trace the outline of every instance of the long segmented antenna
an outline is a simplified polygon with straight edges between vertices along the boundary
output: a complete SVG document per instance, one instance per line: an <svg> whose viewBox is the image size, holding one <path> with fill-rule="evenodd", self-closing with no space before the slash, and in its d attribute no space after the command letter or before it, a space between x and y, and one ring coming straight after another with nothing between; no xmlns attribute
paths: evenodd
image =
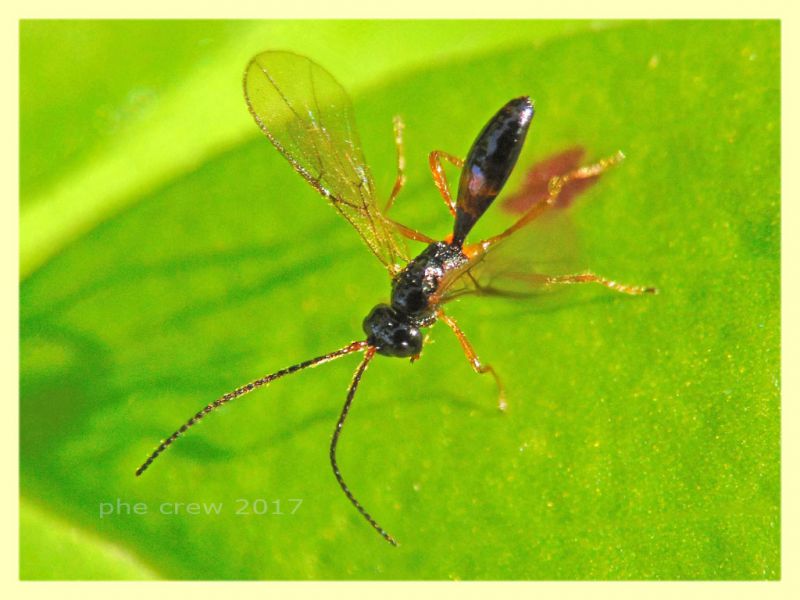
<svg viewBox="0 0 800 600"><path fill-rule="evenodd" d="M356 370L349 388L345 403L333 434L330 450L330 459L334 474L342 490L353 505L367 521L385 540L394 546L398 545L397 541L385 530L380 526L355 497L346 484L340 472L336 459L336 451L340 435L362 376L370 361L376 353L376 347L370 346L366 351L361 363Z"/></svg>
<svg viewBox="0 0 800 600"><path fill-rule="evenodd" d="M363 350L368 346L366 341L353 342L338 350L291 366L270 374L236 389L226 394L205 407L189 419L167 439L162 441L160 445L153 451L147 459L135 472L136 476L140 476L150 465L153 461L171 445L185 432L203 418L221 406L260 387L265 386L277 379L309 367L313 367L336 359L351 353ZM370 348L373 355L375 349ZM362 366L367 366L362 362Z"/></svg>

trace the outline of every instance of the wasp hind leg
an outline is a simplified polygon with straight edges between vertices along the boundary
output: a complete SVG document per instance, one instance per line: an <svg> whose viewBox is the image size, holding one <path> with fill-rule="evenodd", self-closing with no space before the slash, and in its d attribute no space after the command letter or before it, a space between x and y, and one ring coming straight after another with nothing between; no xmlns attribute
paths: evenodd
<svg viewBox="0 0 800 600"><path fill-rule="evenodd" d="M597 177L625 159L621 151L611 156L600 160L596 163L575 169L563 175L555 176L551 178L548 184L548 196L530 207L527 212L508 228L499 234L475 244L465 247L465 253L469 256L485 253L492 246L513 234L535 219L545 211L555 205L565 185L572 181Z"/></svg>
<svg viewBox="0 0 800 600"><path fill-rule="evenodd" d="M553 276L545 276L542 281L545 285L560 284L596 283L614 291L630 295L654 294L658 293L658 289L654 287L638 286L623 284L597 275L592 273L582 273L580 274Z"/></svg>

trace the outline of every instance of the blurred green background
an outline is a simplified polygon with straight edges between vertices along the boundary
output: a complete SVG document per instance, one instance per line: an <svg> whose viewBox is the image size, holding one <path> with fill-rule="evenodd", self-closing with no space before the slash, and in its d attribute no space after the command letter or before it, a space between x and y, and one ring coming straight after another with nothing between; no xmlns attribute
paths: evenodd
<svg viewBox="0 0 800 600"><path fill-rule="evenodd" d="M774 579L780 578L779 232L780 32L779 22L385 21L381 22L25 21L21 22L21 416L21 574L22 579ZM388 296L388 278L354 233L289 167L253 124L241 94L241 73L252 54L272 48L293 49L321 63L351 92L364 148L381 193L388 194L395 173L391 117L404 116L409 181L392 216L439 238L451 224L427 172L426 153L439 148L462 156L488 117L513 95L531 94L538 108L520 166L578 144L594 159L622 149L629 158L575 203L570 218L588 268L621 281L659 286L660 296L628 299L601 289L573 289L557 304L468 298L450 309L483 358L503 374L511 410L497 414L492 380L473 375L454 337L440 324L419 363L378 358L365 376L340 445L340 466L359 499L402 544L395 550L373 533L340 492L328 466L327 445L357 359L347 358L281 382L228 406L177 443L139 480L132 472L160 440L204 404L243 382L357 339L365 312ZM221 503L220 514L160 514L164 503ZM494 209L476 234L496 232L511 218ZM126 514L125 504L147 506L147 514ZM514 189L525 172L520 167L508 185ZM304 500L293 515L289 499Z"/></svg>

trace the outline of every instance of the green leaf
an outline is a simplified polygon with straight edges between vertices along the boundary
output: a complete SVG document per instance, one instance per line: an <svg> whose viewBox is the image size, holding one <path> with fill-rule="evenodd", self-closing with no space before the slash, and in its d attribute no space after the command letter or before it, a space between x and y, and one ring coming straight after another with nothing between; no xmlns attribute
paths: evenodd
<svg viewBox="0 0 800 600"><path fill-rule="evenodd" d="M296 49L312 56L325 56L325 65L357 90L410 68L444 62L450 58L471 54L587 28L587 21L527 22L512 28L501 22L475 22L332 21L195 21L22 21L21 26L21 162L21 271L25 277L67 245L126 206L256 134L240 99L243 65L268 42L271 48Z"/></svg>
<svg viewBox="0 0 800 600"><path fill-rule="evenodd" d="M463 155L488 117L509 98L528 93L538 110L510 189L518 185L528 165L565 148L580 144L591 160L623 150L628 158L573 204L570 221L588 268L621 282L659 286L660 295L630 298L585 286L548 302L469 298L448 307L479 352L504 377L511 409L499 415L492 380L473 374L452 334L439 324L419 363L376 358L364 377L340 443L339 465L358 499L402 544L396 550L380 539L350 505L331 475L326 451L356 360L354 356L296 375L232 403L196 426L137 480L132 473L155 445L206 403L245 381L358 340L362 316L388 295L389 281L354 233L295 173L246 118L237 80L249 55L277 44L267 36L252 44L253 24L196 24L229 41L207 81L190 51L199 33L186 33L184 49L142 72L171 81L172 90L141 127L126 116L113 144L85 139L85 153L68 160L52 149L74 122L46 137L45 117L23 124L23 195L21 318L21 492L50 516L88 533L73 542L89 553L97 540L128 552L169 579L774 579L780 578L779 247L779 26L777 22L637 22L599 30L548 22L536 44L514 36L520 23L473 23L397 24L407 36L389 36L385 24L279 24L313 42L305 52L352 88L361 138L380 190L388 194L395 174L391 116L405 118L408 181L392 216L435 237L445 237L452 224L427 172L427 153L436 148ZM101 563L89 573L54 551L48 564L47 528L23 518L23 574L35 579L149 577L149 570ZM353 78L313 31L353 58L346 26L365 37L364 73ZM34 56L30 34L54 24L23 24L23 115L33 70L59 55ZM138 61L125 56L106 84L124 98L136 87L123 81ZM413 53L405 68L389 67L376 38ZM493 234L511 219L499 209L490 210L474 234ZM487 40L482 52L438 54L437 48L476 38ZM96 102L75 94L76 121L96 111ZM215 104L227 113L200 128L193 114L211 116ZM77 216L82 181L92 217ZM97 85L97 72L88 68L79 86ZM56 106L70 92L53 82ZM124 182L110 164L136 172ZM55 172L39 177L48 152ZM38 220L44 217L42 240L33 241ZM139 40L143 49L166 30ZM121 186L105 195L103 181ZM201 142L206 125L214 142Z"/></svg>
<svg viewBox="0 0 800 600"><path fill-rule="evenodd" d="M96 533L85 530L23 500L20 506L20 580L144 580L157 578L154 572L125 550L98 537Z"/></svg>

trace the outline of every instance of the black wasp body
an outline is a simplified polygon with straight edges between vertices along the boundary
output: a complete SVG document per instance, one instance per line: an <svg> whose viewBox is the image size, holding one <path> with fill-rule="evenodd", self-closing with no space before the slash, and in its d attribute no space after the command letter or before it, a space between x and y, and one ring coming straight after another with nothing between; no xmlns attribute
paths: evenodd
<svg viewBox="0 0 800 600"><path fill-rule="evenodd" d="M392 284L391 305L383 304L376 305L364 320L363 329L367 336L367 343L375 348L378 354L397 357L417 357L421 353L423 338L419 329L432 326L436 320L436 306L431 300L447 272L464 266L468 261L460 247L443 242L436 242L431 244L394 277Z"/></svg>
<svg viewBox="0 0 800 600"><path fill-rule="evenodd" d="M499 388L499 408L505 408L504 389L493 367L482 363L458 325L443 309L449 301L465 293L504 293L491 282L482 281L479 267L489 251L555 203L565 182L595 177L620 159L619 155L550 179L547 197L533 204L518 220L500 234L465 246L466 236L503 187L517 161L535 110L527 96L514 99L505 104L489 121L477 137L464 161L442 151L432 151L428 161L436 185L454 219L452 235L440 242L391 219L387 215L405 180L401 120L395 119L395 139L398 156L398 174L387 204L379 209L373 181L361 151L351 105L345 91L328 72L308 58L288 52L269 51L252 58L245 71L244 88L247 105L257 124L294 169L351 224L393 277L390 303L376 305L362 323L366 339L349 343L338 350L287 367L233 390L200 410L154 450L135 473L139 475L184 432L223 404L290 374L357 352L365 353L353 377L331 440L329 455L335 478L351 503L383 538L395 546L397 541L376 522L352 494L339 470L336 453L339 437L363 373L375 355L418 359L423 345L422 329L442 320L455 334L475 372L492 374ZM530 282L547 285L595 282L613 290L629 294L653 293L654 289L628 286L588 273L548 276L537 274ZM443 167L443 159L461 169L457 197L453 201ZM428 245L417 257L409 261L402 248L402 236Z"/></svg>
<svg viewBox="0 0 800 600"><path fill-rule="evenodd" d="M456 273L470 264L470 258L462 248L466 235L501 190L516 163L534 112L530 99L523 97L508 102L487 124L474 142L463 167L459 188L459 199L465 199L456 209L454 231L449 241L433 242L392 279L391 305L378 304L364 320L364 331L367 335L367 341L379 354L398 357L417 357L422 350L422 336L419 329L435 324L438 293L446 274Z"/></svg>

